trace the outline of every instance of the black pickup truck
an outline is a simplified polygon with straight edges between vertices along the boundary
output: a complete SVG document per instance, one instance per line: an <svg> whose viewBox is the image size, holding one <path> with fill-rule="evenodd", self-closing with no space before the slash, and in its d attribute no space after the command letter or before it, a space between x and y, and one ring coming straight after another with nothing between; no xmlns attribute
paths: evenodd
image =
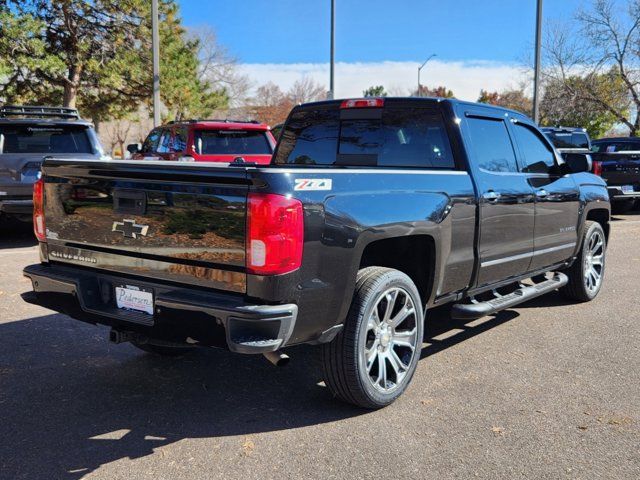
<svg viewBox="0 0 640 480"><path fill-rule="evenodd" d="M624 137L622 138L605 138L594 141L592 145L593 172L604 179L607 183L613 214L619 214L626 213L640 203L640 137Z"/></svg>
<svg viewBox="0 0 640 480"><path fill-rule="evenodd" d="M277 363L283 347L300 344L322 344L326 384L338 398L370 409L388 405L406 389L420 357L425 316L432 306L452 303L452 315L461 319L476 319L557 289L576 301L593 300L602 286L611 207L604 181L591 173L588 154L566 154L564 160L530 119L514 111L453 100L414 98L376 98L314 103L294 107L285 125L271 165L265 167L235 162L226 166L179 162L90 161L48 158L35 191L35 230L40 241L41 263L24 269L35 290L24 295L25 300L67 314L76 319L110 326L112 341L130 342L142 349L171 356L198 345L222 347L238 353L263 353Z"/></svg>

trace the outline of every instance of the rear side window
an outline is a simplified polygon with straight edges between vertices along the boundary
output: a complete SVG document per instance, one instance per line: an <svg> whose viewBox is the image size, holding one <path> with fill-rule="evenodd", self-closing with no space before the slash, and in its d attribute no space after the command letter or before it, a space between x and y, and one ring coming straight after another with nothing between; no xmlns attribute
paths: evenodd
<svg viewBox="0 0 640 480"><path fill-rule="evenodd" d="M469 117L467 121L469 133L479 168L489 172L517 172L518 170L514 149L506 126L503 120L484 118Z"/></svg>
<svg viewBox="0 0 640 480"><path fill-rule="evenodd" d="M442 168L455 168L455 164L444 125L440 116L434 112L423 109L399 109L387 108L369 118L363 112L363 118L340 118L340 110L335 109L319 110L299 110L292 115L283 131L275 163L279 164L300 165L386 166L391 167Z"/></svg>
<svg viewBox="0 0 640 480"><path fill-rule="evenodd" d="M555 166L555 157L553 152L549 146L540 138L539 134L530 128L517 122L514 126L515 136L525 164L523 166L522 171L528 173L541 173L545 174L550 173Z"/></svg>
<svg viewBox="0 0 640 480"><path fill-rule="evenodd" d="M270 155L273 153L271 144L268 139L264 131L256 130L241 131L239 130L196 130L194 137L195 150L199 155Z"/></svg>
<svg viewBox="0 0 640 480"><path fill-rule="evenodd" d="M188 131L186 127L177 127L174 133L174 137L172 149L171 148L172 152L185 152L187 148L187 143Z"/></svg>
<svg viewBox="0 0 640 480"><path fill-rule="evenodd" d="M53 154L76 153L93 153L91 142L88 137L86 127L78 126L0 126L0 153L10 154L33 153Z"/></svg>
<svg viewBox="0 0 640 480"><path fill-rule="evenodd" d="M159 153L167 153L171 152L172 137L172 133L171 129L163 129L156 151Z"/></svg>

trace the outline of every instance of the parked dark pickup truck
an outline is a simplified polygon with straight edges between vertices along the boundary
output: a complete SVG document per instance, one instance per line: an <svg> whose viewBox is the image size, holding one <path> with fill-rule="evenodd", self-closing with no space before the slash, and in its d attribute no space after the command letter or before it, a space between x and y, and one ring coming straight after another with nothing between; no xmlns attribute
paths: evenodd
<svg viewBox="0 0 640 480"><path fill-rule="evenodd" d="M637 205L640 198L640 137L628 137L626 138L605 138L594 141L592 145L593 172L603 178L607 182L613 213L625 213Z"/></svg>
<svg viewBox="0 0 640 480"><path fill-rule="evenodd" d="M605 182L590 173L589 155L572 154L563 159L528 118L514 111L452 100L391 98L319 102L293 108L270 167L235 164L224 167L186 162L93 162L65 159L47 159L36 192L35 227L43 263L24 269L34 286L24 299L82 320L112 326L112 341L130 341L141 349L164 354L180 353L196 345L224 347L239 353L264 353L277 361L282 347L304 343L322 344L326 384L338 398L368 408L384 407L405 391L420 357L424 318L430 307L453 302L452 315L462 319L478 318L557 289L576 301L589 301L599 293L603 279L610 210Z"/></svg>

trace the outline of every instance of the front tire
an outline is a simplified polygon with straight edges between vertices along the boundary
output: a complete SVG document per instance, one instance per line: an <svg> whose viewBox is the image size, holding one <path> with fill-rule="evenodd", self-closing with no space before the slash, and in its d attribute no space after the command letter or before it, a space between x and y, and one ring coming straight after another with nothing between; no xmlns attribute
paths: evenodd
<svg viewBox="0 0 640 480"><path fill-rule="evenodd" d="M405 391L412 378L419 360L423 337L423 314L419 292L411 279L405 274L394 269L379 267L367 267L358 272L353 300L343 328L333 341L323 346L323 361L326 385L336 397L363 408L376 409L389 405Z"/></svg>
<svg viewBox="0 0 640 480"><path fill-rule="evenodd" d="M598 294L601 288L605 271L606 249L606 239L604 231L602 227L599 223L592 221L585 222L580 252L578 256L571 267L564 272L569 278L568 284L560 290L563 295L568 298L580 302L585 302L593 300Z"/></svg>

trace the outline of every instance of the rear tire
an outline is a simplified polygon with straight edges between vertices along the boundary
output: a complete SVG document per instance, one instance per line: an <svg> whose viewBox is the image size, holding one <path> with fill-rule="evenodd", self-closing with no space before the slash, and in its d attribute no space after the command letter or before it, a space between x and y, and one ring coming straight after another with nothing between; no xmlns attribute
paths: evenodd
<svg viewBox="0 0 640 480"><path fill-rule="evenodd" d="M568 284L559 291L567 298L580 302L585 302L593 300L598 294L601 288L605 272L606 256L606 240L604 231L602 227L599 223L592 221L586 221L582 238L580 251L572 266L564 272L569 278Z"/></svg>
<svg viewBox="0 0 640 480"><path fill-rule="evenodd" d="M148 353L151 353L166 357L176 357L184 355L193 351L195 347L178 345L174 346L166 345L159 345L148 343L131 342L135 347L139 349Z"/></svg>
<svg viewBox="0 0 640 480"><path fill-rule="evenodd" d="M363 408L376 409L389 405L405 391L415 371L420 355L423 337L423 312L419 293L413 281L405 274L394 269L379 267L368 267L359 271L352 303L343 328L333 341L323 346L323 362L326 385L337 398Z"/></svg>

